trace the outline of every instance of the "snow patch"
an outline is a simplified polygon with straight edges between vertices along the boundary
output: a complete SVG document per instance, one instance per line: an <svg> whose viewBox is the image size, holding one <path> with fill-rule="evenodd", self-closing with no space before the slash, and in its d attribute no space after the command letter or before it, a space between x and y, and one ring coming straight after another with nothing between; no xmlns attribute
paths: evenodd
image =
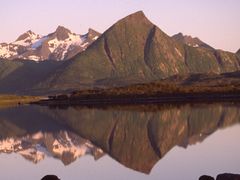
<svg viewBox="0 0 240 180"><path fill-rule="evenodd" d="M31 48L36 49L41 46L42 46L42 43L48 39L48 36L44 36L46 37L43 37L37 41L32 44L31 47Z"/></svg>
<svg viewBox="0 0 240 180"><path fill-rule="evenodd" d="M41 60L40 59L40 57L33 55L28 56L23 58L25 59L37 61Z"/></svg>
<svg viewBox="0 0 240 180"><path fill-rule="evenodd" d="M7 138L7 139L0 141L0 152L12 152L16 150L17 149L21 149L21 141L17 140L16 142L13 138Z"/></svg>
<svg viewBox="0 0 240 180"><path fill-rule="evenodd" d="M96 36L92 39L95 40L96 40L100 37L98 36Z"/></svg>
<svg viewBox="0 0 240 180"><path fill-rule="evenodd" d="M81 47L85 47L89 45L89 42L86 42L82 44Z"/></svg>
<svg viewBox="0 0 240 180"><path fill-rule="evenodd" d="M198 46L200 45L197 44L193 45L193 47L200 47Z"/></svg>
<svg viewBox="0 0 240 180"><path fill-rule="evenodd" d="M43 138L44 136L42 132L39 132L35 134L31 137L35 140L38 140Z"/></svg>
<svg viewBox="0 0 240 180"><path fill-rule="evenodd" d="M10 45L6 45L8 46L1 46L0 51L0 57L3 58L9 58L18 54L17 53L16 51L11 51L10 49Z"/></svg>

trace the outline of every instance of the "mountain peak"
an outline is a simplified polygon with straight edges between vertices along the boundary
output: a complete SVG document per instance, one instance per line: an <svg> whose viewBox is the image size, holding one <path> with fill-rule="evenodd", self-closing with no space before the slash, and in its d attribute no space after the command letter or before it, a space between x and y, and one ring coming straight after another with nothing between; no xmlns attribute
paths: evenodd
<svg viewBox="0 0 240 180"><path fill-rule="evenodd" d="M96 39L102 34L98 32L93 29L89 28L88 31L87 35L88 37L89 38L94 39L95 38Z"/></svg>
<svg viewBox="0 0 240 180"><path fill-rule="evenodd" d="M91 28L89 28L88 31L88 33L92 34L93 33L98 33L98 32Z"/></svg>
<svg viewBox="0 0 240 180"><path fill-rule="evenodd" d="M184 37L183 33L179 32L179 33L173 36L174 37L178 37L181 38L179 37L183 38L184 38Z"/></svg>
<svg viewBox="0 0 240 180"><path fill-rule="evenodd" d="M25 40L26 39L30 37L30 38L34 36L35 37L36 36L40 36L36 34L32 31L30 30L28 30L28 31L19 36L16 40L17 41Z"/></svg>
<svg viewBox="0 0 240 180"><path fill-rule="evenodd" d="M141 10L139 11L138 11L129 15L130 16L142 17L146 17L143 11Z"/></svg>
<svg viewBox="0 0 240 180"><path fill-rule="evenodd" d="M138 11L136 12L131 14L122 19L123 20L139 20L137 21L141 20L140 21L144 19L148 19L147 18L144 13L143 11Z"/></svg>
<svg viewBox="0 0 240 180"><path fill-rule="evenodd" d="M36 34L31 30L28 30L26 33L30 35L34 34L32 35Z"/></svg>
<svg viewBox="0 0 240 180"><path fill-rule="evenodd" d="M143 12L144 11L138 11L125 17L121 19L111 26L106 32L112 29L112 28L116 28L117 30L122 29L126 29L124 28L131 29L133 28L136 33L139 29L139 27L141 32L142 27L147 27L147 29L152 27L153 26L154 26L152 22L147 18Z"/></svg>
<svg viewBox="0 0 240 180"><path fill-rule="evenodd" d="M71 35L71 31L68 29L62 26L58 26L55 32L54 33L57 39L60 40L64 40L68 38L69 36L70 33Z"/></svg>
<svg viewBox="0 0 240 180"><path fill-rule="evenodd" d="M189 35L182 35L184 34L180 32L180 33L177 34L172 36L172 38L181 43L185 44L189 46L196 47L203 47L209 49L213 49L212 47L202 41L197 37L193 37Z"/></svg>
<svg viewBox="0 0 240 180"><path fill-rule="evenodd" d="M63 26L59 25L56 30L56 32L62 31L66 31L71 33L71 31Z"/></svg>

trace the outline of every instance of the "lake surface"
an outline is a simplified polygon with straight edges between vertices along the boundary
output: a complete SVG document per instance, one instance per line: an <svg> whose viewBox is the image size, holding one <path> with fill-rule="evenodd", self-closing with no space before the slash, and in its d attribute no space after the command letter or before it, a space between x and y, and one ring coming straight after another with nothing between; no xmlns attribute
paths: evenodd
<svg viewBox="0 0 240 180"><path fill-rule="evenodd" d="M75 179L88 179L95 180L104 179L115 180L129 179L133 180L164 179L171 180L180 179L191 180L198 179L201 175L206 174L213 176L224 172L235 173L240 173L240 105L233 103L216 103L214 104L191 104L120 106L96 108L92 107L55 107L33 106L23 106L0 109L0 177L5 180L32 179L41 179L44 175L51 174L58 175L62 180Z"/></svg>

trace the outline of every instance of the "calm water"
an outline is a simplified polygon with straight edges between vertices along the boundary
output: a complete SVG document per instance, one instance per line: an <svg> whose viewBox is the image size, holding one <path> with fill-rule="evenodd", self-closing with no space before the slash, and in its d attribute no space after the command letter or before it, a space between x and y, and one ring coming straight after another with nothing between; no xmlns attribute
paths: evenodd
<svg viewBox="0 0 240 180"><path fill-rule="evenodd" d="M197 104L150 106L121 106L99 108L73 107L58 108L54 107L28 106L0 109L0 179L10 180L27 179L40 179L47 174L57 174L62 180L73 179L89 179L93 180L106 179L112 180L133 179L157 179L172 180L179 179L192 180L197 179L204 174L215 176L222 172L240 173L240 105L228 103L219 104Z"/></svg>

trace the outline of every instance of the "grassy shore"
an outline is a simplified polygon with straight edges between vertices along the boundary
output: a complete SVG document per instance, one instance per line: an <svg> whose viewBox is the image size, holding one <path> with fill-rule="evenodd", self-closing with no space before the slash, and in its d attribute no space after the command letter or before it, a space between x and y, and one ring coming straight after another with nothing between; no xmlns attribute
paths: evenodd
<svg viewBox="0 0 240 180"><path fill-rule="evenodd" d="M31 102L35 102L40 100L41 98L42 97L32 96L23 96L7 95L0 95L0 107L6 107L19 105L23 104L27 104Z"/></svg>
<svg viewBox="0 0 240 180"><path fill-rule="evenodd" d="M238 82L231 83L230 81L220 82L213 81L209 81L202 83L200 82L196 84L181 84L169 82L157 82L145 84L139 84L123 87L118 87L106 89L96 89L76 91L69 94L64 94L53 96L49 96L49 99L38 102L38 104L49 105L85 105L124 104L143 104L166 103L191 102L195 102L234 101L240 102L240 83Z"/></svg>

